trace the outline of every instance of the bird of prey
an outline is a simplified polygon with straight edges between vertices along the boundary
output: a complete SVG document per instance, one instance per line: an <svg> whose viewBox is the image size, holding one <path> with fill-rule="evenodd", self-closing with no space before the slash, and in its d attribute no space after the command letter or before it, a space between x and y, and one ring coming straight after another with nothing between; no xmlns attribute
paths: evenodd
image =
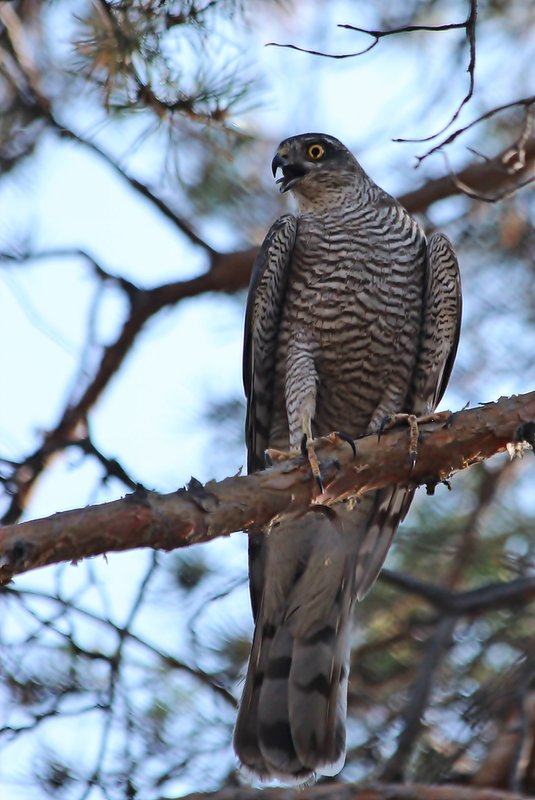
<svg viewBox="0 0 535 800"><path fill-rule="evenodd" d="M340 430L354 438L380 431L385 418L401 413L422 416L433 412L446 388L456 353L461 319L461 294L457 260L449 239L438 232L427 239L418 222L393 198L375 184L348 149L332 135L309 133L286 138L279 146L272 163L273 177L281 168L280 191L292 191L298 210L280 217L270 228L255 262L247 303L244 348L244 382L247 401L246 440L249 472L266 468L265 449L299 450L304 441L313 468L312 438ZM395 485L335 504L339 525L317 512L283 522L249 536L249 575L255 633L233 743L243 770L260 779L304 784L319 774L336 775L344 764L351 611L376 580L398 526L410 507L413 489Z"/></svg>

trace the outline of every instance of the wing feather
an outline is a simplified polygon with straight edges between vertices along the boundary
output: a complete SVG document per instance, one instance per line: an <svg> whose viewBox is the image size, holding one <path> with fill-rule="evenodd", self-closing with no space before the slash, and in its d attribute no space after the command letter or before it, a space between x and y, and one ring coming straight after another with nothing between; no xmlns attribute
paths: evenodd
<svg viewBox="0 0 535 800"><path fill-rule="evenodd" d="M244 342L243 377L247 404L246 429L246 444L248 452L248 472L264 468L264 451L268 445L278 333L291 258L297 227L297 219L291 215L283 215L272 225L255 260L248 296L245 321Z"/></svg>
<svg viewBox="0 0 535 800"><path fill-rule="evenodd" d="M460 276L457 259L451 243L445 235L437 233L430 237L427 248L426 280L419 351L407 409L419 416L433 412L443 395L449 380L459 341L462 309ZM406 485L384 488L376 493L374 509L361 547L356 579L357 595L359 600L363 598L373 585L381 569L398 526L407 513L414 495L414 490Z"/></svg>
<svg viewBox="0 0 535 800"><path fill-rule="evenodd" d="M278 334L291 259L297 228L297 219L291 215L284 215L275 222L268 232L254 263L247 301L244 335L243 379L247 402L246 425L247 466L249 472L264 469L264 453L269 441ZM254 619L257 619L263 590L265 549L264 534L249 533L249 572L251 601Z"/></svg>
<svg viewBox="0 0 535 800"><path fill-rule="evenodd" d="M426 286L421 334L421 343L414 377L410 407L417 416L433 412L443 396L450 377L458 346L460 333L462 310L461 283L457 258L451 243L444 234L437 233L429 238L427 250Z"/></svg>

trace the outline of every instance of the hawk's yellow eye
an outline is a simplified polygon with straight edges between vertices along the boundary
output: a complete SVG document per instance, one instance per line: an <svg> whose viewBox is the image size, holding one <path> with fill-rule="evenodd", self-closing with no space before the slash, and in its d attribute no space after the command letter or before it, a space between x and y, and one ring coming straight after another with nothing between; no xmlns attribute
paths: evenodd
<svg viewBox="0 0 535 800"><path fill-rule="evenodd" d="M312 159L317 160L321 158L324 154L324 149L321 145L317 144L312 144L308 149L308 154Z"/></svg>

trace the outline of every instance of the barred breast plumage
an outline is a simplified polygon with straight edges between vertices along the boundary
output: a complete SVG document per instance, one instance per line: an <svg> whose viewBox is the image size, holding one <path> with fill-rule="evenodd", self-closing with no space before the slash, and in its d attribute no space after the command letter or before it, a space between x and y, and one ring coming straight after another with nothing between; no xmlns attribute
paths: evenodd
<svg viewBox="0 0 535 800"><path fill-rule="evenodd" d="M293 372L290 382L286 382L286 362L289 341L316 350L317 394L313 431L318 436L339 428L356 437L377 425L388 412L404 409L418 350L424 282L425 240L417 224L397 205L383 203L378 215L379 190L367 192L376 203L363 205L355 189L355 197L346 198L346 204L320 214L306 214L299 217L277 347L275 388L270 443L274 446L288 446L287 404L291 408L306 376L306 366ZM298 448L302 433L298 425L290 432L290 447Z"/></svg>
<svg viewBox="0 0 535 800"><path fill-rule="evenodd" d="M354 437L377 429L386 415L402 411L421 412L435 408L445 387L454 357L460 321L460 293L456 259L446 236L433 237L428 245L419 224L393 199L373 183L347 149L333 137L307 133L282 142L272 165L283 169L283 189L290 188L298 201L299 214L281 218L268 234L255 268L249 295L245 334L244 379L248 402L247 439L250 469L261 469L264 448L298 449L302 438L342 430ZM336 510L342 525L336 527L316 513L275 527L268 534L250 535L250 581L256 627L248 673L233 740L242 765L257 777L302 782L318 772L334 775L343 765L345 750L345 712L349 663L349 617L355 600L368 592L380 569L398 525L410 506L412 492L403 486L367 494L358 504L339 504Z"/></svg>

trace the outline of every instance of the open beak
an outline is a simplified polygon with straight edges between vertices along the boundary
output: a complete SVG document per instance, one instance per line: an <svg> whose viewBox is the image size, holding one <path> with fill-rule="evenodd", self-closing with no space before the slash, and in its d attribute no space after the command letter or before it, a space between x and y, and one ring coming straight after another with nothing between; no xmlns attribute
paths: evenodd
<svg viewBox="0 0 535 800"><path fill-rule="evenodd" d="M285 192L293 187L298 180L308 173L304 165L297 163L288 163L288 156L281 156L278 152L273 159L271 166L273 175L275 178L279 167L283 174L275 183L280 184L280 191Z"/></svg>

